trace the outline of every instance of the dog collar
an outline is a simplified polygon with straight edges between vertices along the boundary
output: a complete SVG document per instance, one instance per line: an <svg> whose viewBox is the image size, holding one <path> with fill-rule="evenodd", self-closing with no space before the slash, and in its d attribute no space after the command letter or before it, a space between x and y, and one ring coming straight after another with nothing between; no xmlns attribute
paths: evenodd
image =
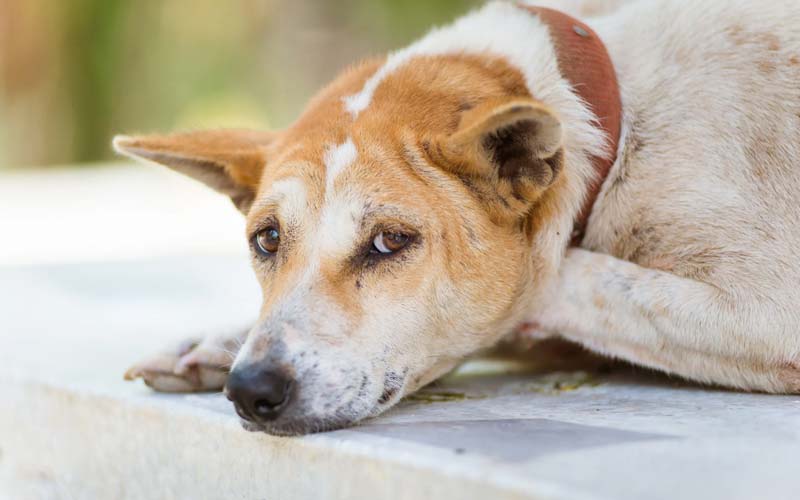
<svg viewBox="0 0 800 500"><path fill-rule="evenodd" d="M590 108L598 119L598 124L608 138L611 154L607 156L595 156L591 158L596 177L589 184L586 197L574 224L571 245L579 246L584 236L591 210L596 201L603 184L616 160L621 131L622 107L619 87L614 67L606 48L599 36L584 23L568 15L553 9L525 5L521 6L540 18L549 29L555 48L559 68L563 77L571 84L573 90Z"/></svg>

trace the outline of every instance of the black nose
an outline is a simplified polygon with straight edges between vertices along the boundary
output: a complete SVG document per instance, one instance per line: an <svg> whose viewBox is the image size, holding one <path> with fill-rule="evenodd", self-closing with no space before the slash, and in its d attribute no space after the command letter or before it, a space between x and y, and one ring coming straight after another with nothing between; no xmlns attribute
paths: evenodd
<svg viewBox="0 0 800 500"><path fill-rule="evenodd" d="M250 421L260 423L276 419L287 407L290 401L296 385L289 376L274 370L260 368L256 366L246 366L233 370L230 374L227 381L225 391L227 398L232 401L238 414L243 418Z"/></svg>

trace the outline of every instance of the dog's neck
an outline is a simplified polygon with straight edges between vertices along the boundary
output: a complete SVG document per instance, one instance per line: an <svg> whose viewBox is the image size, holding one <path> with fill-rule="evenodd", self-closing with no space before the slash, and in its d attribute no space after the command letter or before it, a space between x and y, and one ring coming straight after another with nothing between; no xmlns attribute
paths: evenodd
<svg viewBox="0 0 800 500"><path fill-rule="evenodd" d="M598 124L607 137L609 148L608 155L593 155L591 159L596 176L588 184L584 202L576 217L571 242L573 246L578 246L582 240L587 226L589 216L603 184L616 160L621 133L622 107L619 87L614 67L604 44L598 35L584 23L560 11L541 7L522 5L538 17L548 27L556 52L559 68L564 78L569 81L573 89L590 108L597 118Z"/></svg>

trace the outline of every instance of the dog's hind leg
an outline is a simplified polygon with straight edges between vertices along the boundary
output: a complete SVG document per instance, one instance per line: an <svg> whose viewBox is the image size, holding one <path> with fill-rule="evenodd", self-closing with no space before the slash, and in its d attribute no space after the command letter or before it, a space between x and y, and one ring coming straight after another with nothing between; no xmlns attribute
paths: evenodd
<svg viewBox="0 0 800 500"><path fill-rule="evenodd" d="M201 340L187 340L169 349L145 359L131 367L125 374L126 381L142 378L147 385L159 392L185 392L218 391L224 387L231 364L247 335L247 330L242 330L230 335L209 336Z"/></svg>
<svg viewBox="0 0 800 500"><path fill-rule="evenodd" d="M768 300L751 297L745 292L724 290L711 284L644 267L609 256L578 249L570 249L563 261L558 279L545 302L537 306L529 322L543 333L557 334L601 353L698 381L749 390L800 393L800 364L797 356L800 351L800 337L796 329L800 316L796 311L777 307L780 302L780 290Z"/></svg>

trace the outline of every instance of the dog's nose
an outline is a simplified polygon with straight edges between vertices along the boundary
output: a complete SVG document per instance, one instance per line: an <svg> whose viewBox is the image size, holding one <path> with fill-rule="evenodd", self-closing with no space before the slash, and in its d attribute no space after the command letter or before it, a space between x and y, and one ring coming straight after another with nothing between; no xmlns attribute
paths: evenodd
<svg viewBox="0 0 800 500"><path fill-rule="evenodd" d="M259 423L274 420L286 409L297 384L288 376L278 371L251 366L233 370L230 374L226 384L225 391L227 398L233 402L237 412L244 419Z"/></svg>

